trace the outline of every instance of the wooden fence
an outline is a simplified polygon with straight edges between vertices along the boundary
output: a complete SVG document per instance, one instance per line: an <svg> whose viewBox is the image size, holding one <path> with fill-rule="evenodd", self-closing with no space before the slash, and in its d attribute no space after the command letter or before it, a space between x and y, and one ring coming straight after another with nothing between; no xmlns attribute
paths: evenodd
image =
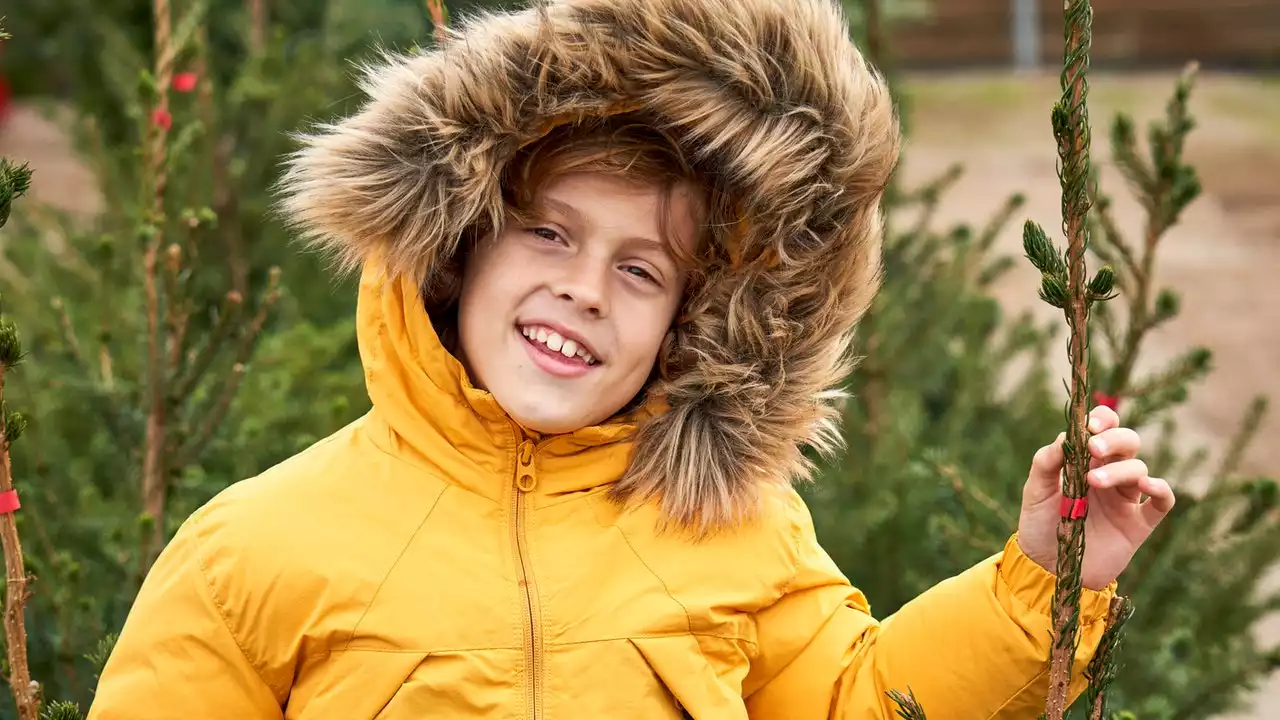
<svg viewBox="0 0 1280 720"><path fill-rule="evenodd" d="M1177 67L1194 58L1207 68L1280 70L1280 0L1094 0L1093 64L1113 68ZM1060 63L1062 48L1062 0L1027 0L1019 16L1019 0L932 0L929 12L895 19L889 27L894 57L902 66L917 68L958 68L980 66L1012 66L1037 57L1042 65Z"/></svg>

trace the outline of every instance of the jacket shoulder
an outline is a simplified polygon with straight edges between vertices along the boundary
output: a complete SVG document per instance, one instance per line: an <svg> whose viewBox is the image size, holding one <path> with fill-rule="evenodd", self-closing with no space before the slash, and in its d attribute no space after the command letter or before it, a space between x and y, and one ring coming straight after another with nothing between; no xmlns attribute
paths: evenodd
<svg viewBox="0 0 1280 720"><path fill-rule="evenodd" d="M255 656L284 664L306 653L328 651L329 643L347 638L406 543L414 536L445 487L428 477L406 472L400 461L373 446L362 434L357 422L258 475L230 485L193 513L170 542L195 553L209 590L236 639L247 646L258 645ZM325 627L310 627L318 603ZM321 638L318 647L307 647L307 638Z"/></svg>
<svg viewBox="0 0 1280 720"><path fill-rule="evenodd" d="M802 496L791 486L775 486L762 493L761 507L751 521L703 539L693 539L674 531L654 531L660 510L648 505L619 513L614 522L625 535L633 548L657 574L671 578L670 587L687 587L701 592L716 588L738 596L746 589L750 601L738 609L757 612L796 590L817 583L848 585L848 581L818 542L808 506Z"/></svg>
<svg viewBox="0 0 1280 720"><path fill-rule="evenodd" d="M258 552L256 557L285 556L291 564L308 557L321 557L327 563L335 559L324 550L342 547L355 551L372 549L355 547L364 538L394 536L397 526L417 527L423 507L428 507L446 486L424 473L410 472L403 461L381 450L368 437L360 419L259 474L236 482L218 493L191 516L207 552L229 550ZM375 527L377 532L355 532Z"/></svg>

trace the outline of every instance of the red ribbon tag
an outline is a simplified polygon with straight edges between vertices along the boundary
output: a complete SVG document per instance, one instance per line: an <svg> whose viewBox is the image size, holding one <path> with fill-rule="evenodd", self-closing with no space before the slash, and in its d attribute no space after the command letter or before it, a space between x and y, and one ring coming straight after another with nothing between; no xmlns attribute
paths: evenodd
<svg viewBox="0 0 1280 720"><path fill-rule="evenodd" d="M8 514L15 511L21 507L16 489L0 493L0 514Z"/></svg>
<svg viewBox="0 0 1280 720"><path fill-rule="evenodd" d="M1088 500L1087 496L1079 498L1072 498L1064 496L1060 506L1060 515L1065 518L1078 519L1084 516L1087 510Z"/></svg>

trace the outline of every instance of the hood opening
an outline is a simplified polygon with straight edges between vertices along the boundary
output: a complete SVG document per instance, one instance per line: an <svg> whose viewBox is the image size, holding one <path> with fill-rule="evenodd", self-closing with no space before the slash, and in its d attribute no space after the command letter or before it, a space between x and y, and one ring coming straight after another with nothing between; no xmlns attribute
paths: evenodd
<svg viewBox="0 0 1280 720"><path fill-rule="evenodd" d="M685 306L673 343L677 370L649 385L663 408L635 429L632 461L611 492L618 502L657 501L667 522L700 535L750 519L768 489L807 479L813 470L802 448L837 449L840 385L854 364L848 353L852 331L879 287L883 191L897 161L901 134L885 82L853 46L845 19L833 0L554 0L518 13L479 13L456 24L443 48L410 56L389 53L362 71L362 88L369 98L356 114L303 133L283 176L281 208L306 241L352 271L374 256L392 273L422 285L426 302L448 296L464 246L482 229L499 225L506 210L499 177L514 154L565 122L638 111L677 141L694 164L713 177L734 201L734 213L704 253L704 282Z"/></svg>

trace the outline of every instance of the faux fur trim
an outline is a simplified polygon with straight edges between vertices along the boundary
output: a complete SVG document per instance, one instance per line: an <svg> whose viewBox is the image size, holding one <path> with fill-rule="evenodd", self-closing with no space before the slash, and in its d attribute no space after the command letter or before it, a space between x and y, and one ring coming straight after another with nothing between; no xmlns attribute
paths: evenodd
<svg viewBox="0 0 1280 720"><path fill-rule="evenodd" d="M374 251L395 271L425 283L455 252L466 229L480 219L499 224L503 213L498 172L517 149L560 122L641 107L684 143L695 161L715 169L742 205L741 230L733 248L720 248L705 285L678 331L682 356L696 360L688 371L653 388L670 408L638 428L631 467L611 491L618 500L658 499L667 521L704 532L743 521L759 507L762 488L809 478L803 445L830 452L838 447L839 386L850 370L849 338L880 284L881 196L899 155L900 129L886 85L850 42L846 20L831 0L559 0L513 14L479 14L456 24L444 48L411 56L388 54L363 72L362 87L370 99L357 114L303 136L302 148L290 158L282 184L282 208L306 239L353 269Z"/></svg>

